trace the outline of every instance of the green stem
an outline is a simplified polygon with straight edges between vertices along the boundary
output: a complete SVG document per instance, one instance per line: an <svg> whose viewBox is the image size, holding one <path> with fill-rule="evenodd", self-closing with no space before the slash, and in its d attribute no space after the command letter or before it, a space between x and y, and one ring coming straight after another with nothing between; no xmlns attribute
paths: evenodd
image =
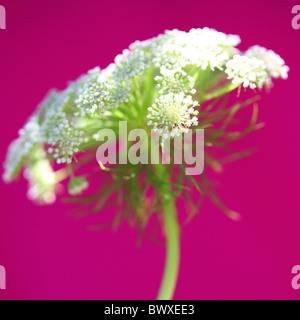
<svg viewBox="0 0 300 320"><path fill-rule="evenodd" d="M164 223L166 235L167 247L167 251L166 264L163 279L158 298L158 300L172 300L174 295L178 278L179 267L180 259L180 231L177 219L177 215L174 196L170 195L166 195L164 198Z"/></svg>
<svg viewBox="0 0 300 320"><path fill-rule="evenodd" d="M209 100L220 97L228 93L233 91L239 87L240 87L240 84L229 83L227 86L223 87L220 88L215 91L205 95L203 101Z"/></svg>

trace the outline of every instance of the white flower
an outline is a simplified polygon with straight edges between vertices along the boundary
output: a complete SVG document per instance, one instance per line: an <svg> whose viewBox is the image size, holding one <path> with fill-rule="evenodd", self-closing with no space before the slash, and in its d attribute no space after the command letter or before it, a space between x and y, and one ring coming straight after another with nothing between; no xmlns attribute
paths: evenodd
<svg viewBox="0 0 300 320"><path fill-rule="evenodd" d="M84 132L79 129L77 121L73 114L69 115L68 110L71 106L72 90L67 90L61 93L52 92L41 106L38 112L41 118L40 142L48 146L48 153L52 154L58 164L65 163L71 163L74 156L78 151L79 153L80 146L84 139L83 138Z"/></svg>
<svg viewBox="0 0 300 320"><path fill-rule="evenodd" d="M132 89L131 86L121 85L113 80L109 82L110 93L108 102L109 108L118 108L120 104L125 104L129 102L129 97L130 99Z"/></svg>
<svg viewBox="0 0 300 320"><path fill-rule="evenodd" d="M244 88L249 87L254 90L256 87L261 88L265 85L270 85L270 80L267 74L266 67L264 62L256 58L250 58L246 56L235 55L232 59L227 62L226 67L225 73L227 74L229 79L231 79L233 83L238 84L243 84Z"/></svg>
<svg viewBox="0 0 300 320"><path fill-rule="evenodd" d="M19 131L19 138L12 142L9 148L6 160L4 164L4 173L3 178L5 182L10 182L18 177L22 168L24 162L26 158L39 142L40 138L40 128L37 117L31 117L27 123L24 128Z"/></svg>
<svg viewBox="0 0 300 320"><path fill-rule="evenodd" d="M41 129L42 135L42 142L47 145L51 146L53 157L58 164L71 163L74 156L80 150L80 146L84 139L83 138L84 132L77 127L76 122L75 124L69 121L66 114L61 111L59 112L54 112L48 115L43 124Z"/></svg>
<svg viewBox="0 0 300 320"><path fill-rule="evenodd" d="M35 114L38 118L40 122L42 122L47 118L49 114L56 112L64 111L71 103L72 98L74 89L72 83L69 88L62 92L58 92L57 90L53 90L49 92L49 93L43 101L39 106Z"/></svg>
<svg viewBox="0 0 300 320"><path fill-rule="evenodd" d="M285 65L285 61L277 54L273 51L271 50L267 50L266 48L258 46L252 46L246 53L246 55L250 57L254 57L261 60L266 64L267 70L268 73L270 77L277 78L287 79L288 77L289 67Z"/></svg>
<svg viewBox="0 0 300 320"><path fill-rule="evenodd" d="M149 113L148 116L149 121L148 125L154 127L154 131L157 131L164 134L164 137L173 137L182 133L188 132L188 129L194 126L198 125L198 121L197 116L199 112L194 109L198 104L197 102L193 101L191 96L186 96L182 93L176 94L170 93L165 95L160 96L150 108L148 108Z"/></svg>
<svg viewBox="0 0 300 320"><path fill-rule="evenodd" d="M168 31L157 37L141 42L136 42L115 59L106 69L94 68L74 82L64 92L52 91L39 107L35 114L20 132L19 138L11 144L4 167L4 181L9 182L18 177L23 166L27 167L26 175L32 181L29 194L31 198L43 198L47 201L53 200L52 191L39 193L38 188L42 185L47 185L46 180L51 180L49 164L41 150L47 150L50 159L55 159L58 164L71 163L76 154L83 148L83 142L92 142L93 130L103 126L114 127L117 121L129 118L132 124L141 123L145 120L145 108L151 104L153 97L158 97L152 107L148 108L147 124L166 138L182 134L198 124L196 107L199 103L194 100L197 92L204 92L222 84L226 76L235 84L254 89L271 85L271 77L287 79L289 69L281 58L272 51L258 46L251 47L244 55L235 48L240 42L240 37L226 34L208 28L193 29L188 32L176 30ZM39 150L42 163L35 164L32 158L35 150ZM44 170L46 174L41 178L34 174ZM85 183L81 181L84 188Z"/></svg>
<svg viewBox="0 0 300 320"><path fill-rule="evenodd" d="M120 83L124 82L128 85L130 85L130 79L131 79L145 70L146 66L146 59L143 51L124 50L122 55L118 55L115 59L115 66L110 66L112 74L112 78L115 82Z"/></svg>
<svg viewBox="0 0 300 320"><path fill-rule="evenodd" d="M108 100L109 91L107 89L105 85L106 84L100 83L95 82L93 83L89 83L84 86L79 92L80 92L78 98L75 102L76 102L76 107L80 109L80 116L83 117L87 115L88 114L93 114L100 110L104 110L105 106L105 100Z"/></svg>
<svg viewBox="0 0 300 320"><path fill-rule="evenodd" d="M160 71L161 75L154 78L157 83L157 87L160 95L165 94L170 92L177 93L183 92L184 93L191 93L195 95L196 91L194 88L195 84L195 80L192 76L188 75L185 71L178 67L173 69L169 69L165 66L161 66Z"/></svg>
<svg viewBox="0 0 300 320"><path fill-rule="evenodd" d="M138 54L131 52L124 51L123 55L117 56L115 64L111 64L105 69L100 72L99 68L91 70L87 76L80 80L81 87L79 87L75 104L80 111L77 115L83 117L101 112L100 114L104 114L104 111L111 108L117 108L121 104L128 103L132 90L131 79L142 71L144 71L143 54Z"/></svg>
<svg viewBox="0 0 300 320"><path fill-rule="evenodd" d="M216 68L221 68L235 51L234 47L240 43L240 38L237 36L229 35L207 28L202 29L192 29L189 33L177 30L166 31L165 34L143 42L136 42L130 46L133 49L140 50L144 50L156 67L167 66L165 67L171 68L171 66L178 66L183 68L189 65L193 65L204 70L209 67L213 70Z"/></svg>
<svg viewBox="0 0 300 320"><path fill-rule="evenodd" d="M234 50L233 48L240 43L240 39L238 36L228 35L209 28L205 28L203 29L193 29L188 33L187 38L187 44L183 48L183 54L190 64L195 65L203 70L209 67L213 70L216 68L221 68L230 57L230 55Z"/></svg>
<svg viewBox="0 0 300 320"><path fill-rule="evenodd" d="M80 109L78 113L76 112L75 116L79 116L84 117L95 113L99 111L103 111L107 107L107 103L106 103L109 99L109 88L105 82L100 82L101 71L98 67L89 71L88 74L82 77L74 84L75 100L74 101L76 108Z"/></svg>

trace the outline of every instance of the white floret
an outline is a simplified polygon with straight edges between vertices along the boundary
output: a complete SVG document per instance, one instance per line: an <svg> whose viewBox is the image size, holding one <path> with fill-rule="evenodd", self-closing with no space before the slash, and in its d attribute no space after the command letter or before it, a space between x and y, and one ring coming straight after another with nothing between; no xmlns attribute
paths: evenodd
<svg viewBox="0 0 300 320"><path fill-rule="evenodd" d="M163 95L158 98L152 106L148 108L149 113L147 117L149 118L148 126L152 126L154 130L159 132L160 134L164 134L165 137L173 137L182 133L187 133L190 128L198 125L198 121L197 117L198 113L194 108L199 104L195 101L193 101L191 96L186 96L182 93L177 94L169 93L170 94Z"/></svg>
<svg viewBox="0 0 300 320"><path fill-rule="evenodd" d="M252 46L246 53L246 55L250 57L254 57L263 61L267 67L267 71L270 77L274 78L278 78L287 79L288 77L289 67L285 65L285 61L277 54L273 51L271 50L267 50L266 48L258 46Z"/></svg>
<svg viewBox="0 0 300 320"><path fill-rule="evenodd" d="M265 85L269 85L270 81L266 70L266 66L264 62L256 58L250 58L246 56L235 55L232 59L227 62L226 67L225 73L227 74L229 79L231 79L234 84L242 84L245 88L249 87L254 90L256 87L261 88Z"/></svg>

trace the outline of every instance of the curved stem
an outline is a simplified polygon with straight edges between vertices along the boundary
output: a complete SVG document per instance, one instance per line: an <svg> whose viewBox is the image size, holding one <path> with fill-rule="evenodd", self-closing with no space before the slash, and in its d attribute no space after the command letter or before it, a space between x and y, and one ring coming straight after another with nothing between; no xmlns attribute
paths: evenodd
<svg viewBox="0 0 300 320"><path fill-rule="evenodd" d="M158 300L172 300L174 295L178 278L179 267L180 257L180 232L177 217L175 202L174 198L171 196L166 196L164 202L164 222L166 235L167 245L167 251L166 264L163 279L158 298Z"/></svg>

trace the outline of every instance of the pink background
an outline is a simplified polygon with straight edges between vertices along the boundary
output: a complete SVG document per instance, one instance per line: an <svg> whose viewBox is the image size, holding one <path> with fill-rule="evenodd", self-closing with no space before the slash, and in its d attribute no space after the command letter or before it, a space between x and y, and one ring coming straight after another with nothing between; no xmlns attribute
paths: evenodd
<svg viewBox="0 0 300 320"><path fill-rule="evenodd" d="M1 132L0 159L2 163L8 145L48 90L53 87L63 89L67 81L75 78L94 66L105 67L120 52L135 40L149 38L169 29L177 28L187 31L191 28L209 26L227 33L238 33L243 39L242 49L257 43L273 49L284 57L291 69L290 80L277 82L271 94L263 97L260 120L267 123L267 127L245 139L241 146L259 146L260 151L252 157L227 166L223 174L213 177L218 180L218 191L229 206L242 214L243 218L239 223L231 221L207 201L194 221L182 230L182 263L175 299L300 299L300 291L294 291L291 286L291 268L300 263L300 209L299 182L300 176L299 117L300 31L293 30L291 8L300 1L230 1L154 0L150 1L54 0L1 0L7 11L7 31L0 30L0 78ZM8 187L1 182L0 241L0 265L5 265L7 272L7 291L0 291L0 299L152 299L156 297L164 265L164 250L145 238L139 251L136 245L136 231L124 223L118 231L106 230L93 233L86 228L95 222L92 218L77 221L68 214L66 206L58 203L49 207L37 207L26 199L26 184L23 180ZM102 222L110 216L102 215Z"/></svg>

